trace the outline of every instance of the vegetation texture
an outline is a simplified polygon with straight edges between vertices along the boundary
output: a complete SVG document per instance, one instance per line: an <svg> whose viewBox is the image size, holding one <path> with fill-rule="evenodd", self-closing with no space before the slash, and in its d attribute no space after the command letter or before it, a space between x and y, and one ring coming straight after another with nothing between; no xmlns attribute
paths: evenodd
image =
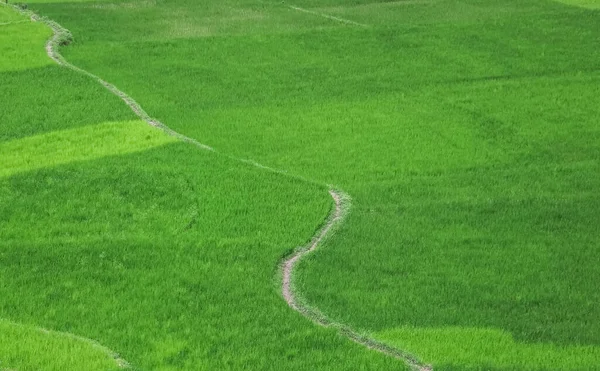
<svg viewBox="0 0 600 371"><path fill-rule="evenodd" d="M147 134L124 103L88 77L51 65L41 53L49 32L38 24L22 23L0 26L0 95L0 155L0 317L95 339L140 369L363 369L403 369L401 362L353 344L331 329L320 329L288 308L280 294L278 262L295 247L307 243L333 207L323 184L331 184L351 194L354 206L335 236L300 263L295 285L305 301L328 318L405 351L438 370L600 370L600 234L600 99L600 11L548 0L483 0L387 1L298 0L293 3L263 0L49 2L37 0L29 7L70 29L75 41L60 51L68 61L115 84L136 99L147 112L175 130L234 157L249 158L313 182L268 171L155 134ZM77 148L88 135L98 151L54 151L66 135ZM13 147L43 161L10 160ZM17 68L10 58L22 58L26 56L25 68ZM14 48L19 37L32 47ZM118 142L124 132L134 139Z"/></svg>
<svg viewBox="0 0 600 371"><path fill-rule="evenodd" d="M130 108L91 78L52 64L36 68L0 71L1 81L0 99L7 103L0 112L2 122L0 180L0 316L11 321L0 333L0 367L10 369L45 370L103 370L120 367L122 358L137 369L272 369L367 368L404 369L403 363L362 347L338 335L337 331L318 328L288 307L279 295L278 262L293 249L309 240L333 206L325 188L266 170L181 142L136 120ZM28 20L10 28L16 37L30 26L41 26ZM117 359L89 345L94 343L119 355ZM43 50L47 31L41 39L30 41ZM57 331L47 336L37 326Z"/></svg>

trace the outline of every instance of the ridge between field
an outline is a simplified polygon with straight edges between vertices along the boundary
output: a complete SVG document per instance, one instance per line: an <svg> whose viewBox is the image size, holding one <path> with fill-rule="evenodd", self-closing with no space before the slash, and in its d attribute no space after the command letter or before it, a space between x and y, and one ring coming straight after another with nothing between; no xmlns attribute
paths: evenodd
<svg viewBox="0 0 600 371"><path fill-rule="evenodd" d="M330 213L323 227L315 233L308 245L298 248L280 263L282 278L282 295L289 306L296 311L313 322L324 327L336 328L340 334L357 343L366 347L402 361L415 371L433 371L432 367L421 362L415 357L407 353L371 338L352 329L346 325L340 324L328 318L316 309L306 304L304 298L293 289L294 268L299 261L318 247L325 239L330 237L341 224L349 211L351 197L342 191L335 190L333 186L317 182L304 177L266 166L252 160L239 158L232 155L219 152L209 146L175 131L149 115L135 100L112 84L95 75L68 62L57 50L59 46L69 42L71 37L71 33L55 21L39 16L33 12L14 6L19 11L29 16L32 21L41 21L53 30L53 35L47 42L45 48L49 57L59 65L85 75L97 81L112 93L122 99L138 117L150 125L162 130L167 134L205 150L213 152L233 160L242 162L261 169L300 180L304 182L327 187L334 203L334 207Z"/></svg>

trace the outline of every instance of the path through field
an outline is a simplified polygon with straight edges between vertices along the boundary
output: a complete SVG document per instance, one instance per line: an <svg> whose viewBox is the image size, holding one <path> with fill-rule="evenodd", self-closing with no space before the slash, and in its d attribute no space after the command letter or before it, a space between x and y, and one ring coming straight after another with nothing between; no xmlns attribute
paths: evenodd
<svg viewBox="0 0 600 371"><path fill-rule="evenodd" d="M0 101L7 103L0 112L0 159L0 199L0 234L0 317L99 339L138 368L219 369L407 369L432 364L436 371L483 369L545 371L597 370L600 365L599 246L600 200L600 132L598 128L600 85L599 11L548 0L457 1L297 0L290 3L271 0L83 1L31 0L30 9L61 24L23 23L4 25L0 34ZM24 17L3 13L0 6L0 22L19 21ZM334 195L342 196L352 194L352 213ZM138 143L116 143L119 136ZM65 143L77 148L56 152Z"/></svg>
<svg viewBox="0 0 600 371"><path fill-rule="evenodd" d="M296 265L303 257L312 252L320 245L325 238L330 238L336 228L343 222L345 216L350 210L350 196L338 190L330 189L329 193L334 203L334 207L324 226L313 237L309 245L298 249L282 262L282 293L283 297L290 307L312 321L322 326L337 328L341 334L351 340L368 348L398 359L404 362L412 369L420 371L428 371L433 370L431 366L424 365L413 356L398 349L389 346L357 332L345 325L334 322L328 319L316 309L307 304L300 294L294 290L293 279ZM49 57L58 64L74 71L85 75L95 80L115 95L122 99L140 119L144 120L150 126L155 127L180 140L194 145L204 150L215 151L212 148L193 139L176 132L152 117L131 97L110 83L95 75L68 62L58 51L61 43L70 37L70 32L52 20L43 19L31 12L23 11L34 21L42 21L52 29L54 35L46 42L46 51ZM284 171L273 169L250 160L236 158L236 160L264 169L285 175ZM365 25L333 17L326 17L336 20L361 26ZM119 358L115 358L120 367L129 367L127 363ZM297 10L303 9L293 8Z"/></svg>
<svg viewBox="0 0 600 371"><path fill-rule="evenodd" d="M325 224L312 239L307 246L297 249L291 256L284 260L282 267L283 278L282 281L282 294L289 306L314 322L325 327L333 327L339 329L340 333L359 344L371 349L401 360L407 364L411 369L421 371L433 371L432 366L424 365L412 355L361 334L347 326L343 324L337 323L328 318L316 308L310 306L300 294L294 290L293 279L295 267L300 260L312 252L322 244L323 240L332 236L336 228L340 226L348 212L350 211L351 200L350 196L340 191L331 189L329 192L335 204L335 206Z"/></svg>

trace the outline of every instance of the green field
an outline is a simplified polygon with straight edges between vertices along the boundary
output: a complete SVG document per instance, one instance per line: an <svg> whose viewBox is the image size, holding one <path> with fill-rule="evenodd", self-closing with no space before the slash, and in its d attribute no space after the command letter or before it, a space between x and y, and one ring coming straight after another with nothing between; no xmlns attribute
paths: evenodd
<svg viewBox="0 0 600 371"><path fill-rule="evenodd" d="M46 54L45 44L53 32L42 22L33 22L12 7L0 6L0 319L0 369L67 369L119 367L113 352L138 370L208 369L408 369L404 362L354 343L334 328L322 328L288 307L282 297L279 264L292 250L309 242L334 206L326 190L339 187L352 197L351 211L334 235L299 264L294 286L304 302L336 324L400 350L435 370L600 370L600 96L600 14L598 1L504 0L383 1L299 0L292 3L263 0L124 0L120 1L29 1L28 8L70 29L75 41L59 50L68 62L117 86L168 127L215 149L211 151L182 141L140 121L124 102L89 76L55 64ZM279 171L253 166L254 161Z"/></svg>

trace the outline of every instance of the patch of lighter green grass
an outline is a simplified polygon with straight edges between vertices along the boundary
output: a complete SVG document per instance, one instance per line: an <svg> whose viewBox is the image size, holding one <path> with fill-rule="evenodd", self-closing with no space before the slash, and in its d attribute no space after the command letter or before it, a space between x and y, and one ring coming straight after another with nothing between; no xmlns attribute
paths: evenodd
<svg viewBox="0 0 600 371"><path fill-rule="evenodd" d="M19 18L14 18L10 23L3 26L0 33L0 72L15 71L41 67L55 63L46 55L45 48L45 41L51 37L52 33L51 29L45 25L39 22L20 22L24 20ZM0 6L0 10L7 10L8 8ZM8 10L16 14L16 10Z"/></svg>
<svg viewBox="0 0 600 371"><path fill-rule="evenodd" d="M15 11L12 7L6 6L1 3L0 4L0 25L6 23L18 21L22 21L23 20L27 18Z"/></svg>
<svg viewBox="0 0 600 371"><path fill-rule="evenodd" d="M374 336L381 340L415 355L424 362L440 367L455 367L459 369L482 369L481 367L505 369L545 370L597 370L600 357L600 347L594 346L560 346L548 343L528 343L516 342L509 332L497 329L485 328L450 327L436 328L412 328L404 327L379 332Z"/></svg>
<svg viewBox="0 0 600 371"><path fill-rule="evenodd" d="M68 163L142 151L176 141L176 139L157 129L151 127L142 121L127 121L123 122L108 122L102 124L52 132L18 139L0 143L0 177L10 176L14 174Z"/></svg>
<svg viewBox="0 0 600 371"><path fill-rule="evenodd" d="M40 371L79 370L100 370L104 371L121 369L117 362L107 349L94 342L68 334L40 329L35 327L18 324L5 320L0 320L0 370Z"/></svg>
<svg viewBox="0 0 600 371"><path fill-rule="evenodd" d="M600 0L554 0L568 5L577 6L592 9L600 9Z"/></svg>

